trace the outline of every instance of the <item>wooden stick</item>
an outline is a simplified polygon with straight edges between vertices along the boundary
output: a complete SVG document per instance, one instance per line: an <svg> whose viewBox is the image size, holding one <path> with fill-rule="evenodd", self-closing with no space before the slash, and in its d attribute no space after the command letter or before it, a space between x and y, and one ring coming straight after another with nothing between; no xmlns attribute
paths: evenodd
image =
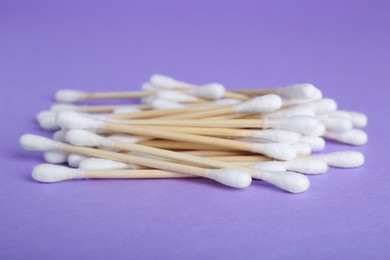
<svg viewBox="0 0 390 260"><path fill-rule="evenodd" d="M204 150L198 151L194 150L196 151L181 151L181 153L204 157L205 156L234 156L245 155L249 155L251 154L240 151L229 151L211 150Z"/></svg>
<svg viewBox="0 0 390 260"><path fill-rule="evenodd" d="M86 98L89 99L110 99L131 98L139 98L154 95L159 90L144 90L140 91L129 91L107 92L93 92L87 93ZM239 93L232 92L230 91L226 91L224 97L226 98L230 98L242 100L246 100L249 98L247 95ZM186 93L186 89L175 89L175 91L180 91ZM193 85L193 87L197 87L195 86ZM160 89L163 90L165 89Z"/></svg>
<svg viewBox="0 0 390 260"><path fill-rule="evenodd" d="M153 126L153 128L161 129L166 130L184 133L195 134L199 135L214 136L235 137L246 137L253 138L254 136L254 131L252 130L240 129L218 128L213 128L207 129L209 128L193 127L186 127L164 126Z"/></svg>
<svg viewBox="0 0 390 260"><path fill-rule="evenodd" d="M220 146L202 144L187 142L178 142L167 140L151 140L149 141L145 141L138 143L147 146L155 147L158 148L174 150L215 150L222 149ZM225 150L226 150L226 148L222 148Z"/></svg>
<svg viewBox="0 0 390 260"><path fill-rule="evenodd" d="M146 127L142 127L130 125L113 123L107 122L105 125L105 129L110 131L117 132L133 134L137 135L154 137L171 140L188 142L195 143L200 143L208 145L211 144L217 146L244 151L253 152L253 146L251 143L243 142L244 141L229 140L220 138L204 136L182 133L170 131L160 131L162 130Z"/></svg>
<svg viewBox="0 0 390 260"><path fill-rule="evenodd" d="M251 96L259 95L274 94L278 95L280 94L280 90L277 88L256 88L254 89L242 89L230 90L233 92L239 93L244 95Z"/></svg>
<svg viewBox="0 0 390 260"><path fill-rule="evenodd" d="M224 115L233 113L232 108L232 106L223 106L215 108L210 109L210 108L204 111L199 111L195 112L193 111L186 113L170 115L159 117L159 119L197 119L210 117Z"/></svg>
<svg viewBox="0 0 390 260"><path fill-rule="evenodd" d="M248 171L251 169L240 167L235 166L237 165L226 163L226 161L222 162L218 160L214 160L203 157L203 158L189 154L185 154L157 148L145 146L144 145L127 143L123 142L114 142L110 143L111 148L112 147L128 151L137 152L165 158L175 160L181 162L191 163L199 166L211 168L238 168L242 170Z"/></svg>
<svg viewBox="0 0 390 260"><path fill-rule="evenodd" d="M113 92L93 92L87 93L86 98L89 99L109 99L128 98L138 98L153 95L157 92L155 91L143 90L141 91L133 91Z"/></svg>
<svg viewBox="0 0 390 260"><path fill-rule="evenodd" d="M87 178L110 179L118 179L116 178L125 179L154 179L177 178L193 178L197 176L167 171L161 170L85 170L83 175Z"/></svg>
<svg viewBox="0 0 390 260"><path fill-rule="evenodd" d="M263 119L237 119L215 120L164 120L160 119L156 120L152 119L153 120L133 120L125 121L123 122L131 125L150 126L179 126L196 127L219 128L263 128Z"/></svg>
<svg viewBox="0 0 390 260"><path fill-rule="evenodd" d="M113 112L116 108L120 108L125 107L123 108L129 107L141 109L147 109L151 108L148 106L150 105L138 104L130 105L105 105L101 106L99 105L79 106L77 109L77 111L82 112L92 113L96 113Z"/></svg>
<svg viewBox="0 0 390 260"><path fill-rule="evenodd" d="M225 162L232 162L230 163L237 162L254 162L267 161L271 160L270 158L266 156L245 155L243 156L207 156L207 158L214 160Z"/></svg>
<svg viewBox="0 0 390 260"><path fill-rule="evenodd" d="M148 118L158 117L163 116L169 114L169 115L181 113L190 111L208 109L210 109L204 106L189 106L191 107L187 107L178 109L160 109L145 111L131 113L113 114L107 115L113 118L124 119Z"/></svg>
<svg viewBox="0 0 390 260"><path fill-rule="evenodd" d="M98 149L83 147L74 146L60 142L59 149L68 152L81 154L89 156L112 160L132 164L164 170L183 173L193 175L204 177L206 176L206 169L198 167L158 160L131 155L119 153Z"/></svg>

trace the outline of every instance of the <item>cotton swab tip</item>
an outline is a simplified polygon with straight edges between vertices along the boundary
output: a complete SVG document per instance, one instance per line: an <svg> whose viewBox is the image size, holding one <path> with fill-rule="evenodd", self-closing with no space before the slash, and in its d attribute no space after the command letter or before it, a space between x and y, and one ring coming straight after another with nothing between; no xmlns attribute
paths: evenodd
<svg viewBox="0 0 390 260"><path fill-rule="evenodd" d="M363 131L359 129L352 129L348 131L341 133L326 132L324 136L327 138L348 144L358 146L366 144L368 140L368 138L367 134Z"/></svg>
<svg viewBox="0 0 390 260"><path fill-rule="evenodd" d="M279 118L264 118L263 120L263 124L265 128L275 128L288 130L295 131L300 133L304 133L309 132L314 130L318 127L319 123L319 122L315 117L307 116L293 116L295 117Z"/></svg>
<svg viewBox="0 0 390 260"><path fill-rule="evenodd" d="M298 158L290 161L282 162L284 166L285 166L287 170L306 174L318 174L325 173L328 169L329 168L327 163L323 160L319 158L313 157L305 157L301 158Z"/></svg>
<svg viewBox="0 0 390 260"><path fill-rule="evenodd" d="M300 83L302 84L297 84L286 86L288 87L282 88L280 90L280 94L285 97L300 100L308 100L313 98L316 93L317 89L315 86L309 83Z"/></svg>
<svg viewBox="0 0 390 260"><path fill-rule="evenodd" d="M359 112L349 111L344 111L346 112L350 115L352 122L354 126L354 127L359 128L363 128L367 126L368 122L368 117L364 114Z"/></svg>
<svg viewBox="0 0 390 260"><path fill-rule="evenodd" d="M286 169L282 162L276 161L264 161L266 162L261 162L251 165L251 168L258 171L286 171Z"/></svg>
<svg viewBox="0 0 390 260"><path fill-rule="evenodd" d="M69 129L103 129L104 127L104 122L101 121L82 114L74 111L62 111L57 114L56 121L59 126Z"/></svg>
<svg viewBox="0 0 390 260"><path fill-rule="evenodd" d="M233 112L238 113L265 113L272 112L280 108L282 104L282 101L280 97L276 95L272 94L262 96L254 98L239 104L233 106L232 108Z"/></svg>
<svg viewBox="0 0 390 260"><path fill-rule="evenodd" d="M58 150L59 148L59 143L48 138L36 135L29 134L25 134L23 135L22 135L19 141L22 148L26 150L33 151L41 151Z"/></svg>
<svg viewBox="0 0 390 260"><path fill-rule="evenodd" d="M86 130L78 129L72 129L74 130L69 130L66 135L66 141L72 144L72 145L81 146L97 147L98 146L110 146L111 142L105 138L94 133Z"/></svg>
<svg viewBox="0 0 390 260"><path fill-rule="evenodd" d="M74 153L70 154L69 153L67 160L69 166L77 168L81 162L82 161L86 159L91 158L89 157L84 155L76 154L72 154Z"/></svg>
<svg viewBox="0 0 390 260"><path fill-rule="evenodd" d="M308 178L304 175L299 173L286 171L256 171L256 175L251 175L255 178L263 180L291 193L300 193L305 191L310 187L310 182Z"/></svg>
<svg viewBox="0 0 390 260"><path fill-rule="evenodd" d="M348 119L341 117L332 116L325 118L322 122L325 126L326 130L333 132L342 133L340 132L345 132L352 129L354 127L353 126L352 122Z"/></svg>
<svg viewBox="0 0 390 260"><path fill-rule="evenodd" d="M191 87L190 84L180 81L177 80L167 76L159 74L153 74L150 79L150 83L155 86L160 88L171 89L176 89L174 88L181 89L185 89Z"/></svg>
<svg viewBox="0 0 390 260"><path fill-rule="evenodd" d="M63 89L56 92L55 98L58 102L71 103L81 102L85 100L88 94L82 91L70 89Z"/></svg>
<svg viewBox="0 0 390 260"><path fill-rule="evenodd" d="M296 149L292 146L288 144L280 143L253 143L252 146L252 151L254 152L263 154L269 157L274 158L280 160L291 160L297 157L297 153Z"/></svg>
<svg viewBox="0 0 390 260"><path fill-rule="evenodd" d="M222 85L218 83L210 83L196 88L192 88L188 90L189 93L201 98L216 100L222 98L225 94L225 87Z"/></svg>
<svg viewBox="0 0 390 260"><path fill-rule="evenodd" d="M278 129L266 129L262 130L258 130L260 131L253 130L252 133L252 137L255 138L259 138L270 141L282 143L287 143L291 144L299 142L301 138L301 134L296 132L286 130Z"/></svg>
<svg viewBox="0 0 390 260"><path fill-rule="evenodd" d="M327 154L322 155L318 155L317 157L327 162L330 166L334 167L345 168L353 168L362 166L364 163L365 159L363 154L359 152L355 151L342 151L340 152L335 152Z"/></svg>
<svg viewBox="0 0 390 260"><path fill-rule="evenodd" d="M210 169L206 170L205 175L206 178L209 178L214 180L227 186L235 188L244 188L248 187L251 183L252 179L251 175L247 172L242 170L235 169L231 169L225 168L227 169Z"/></svg>
<svg viewBox="0 0 390 260"><path fill-rule="evenodd" d="M64 163L68 161L67 160L68 155L66 152L58 151L47 151L45 152L44 153L44 158L46 162L54 164Z"/></svg>
<svg viewBox="0 0 390 260"><path fill-rule="evenodd" d="M133 168L128 164L111 160L104 159L98 158L88 158L83 160L82 160L79 165L80 170L81 169L88 170L101 170L120 169L129 169Z"/></svg>
<svg viewBox="0 0 390 260"><path fill-rule="evenodd" d="M162 99L154 99L150 104L150 106L154 109L179 109L185 107L185 106L179 103L173 101Z"/></svg>
<svg viewBox="0 0 390 260"><path fill-rule="evenodd" d="M48 164L43 164L36 166L33 170L32 175L33 179L39 182L48 183L60 182L61 181L73 179L77 179L84 178L84 171L78 169L74 169L66 167L56 165Z"/></svg>

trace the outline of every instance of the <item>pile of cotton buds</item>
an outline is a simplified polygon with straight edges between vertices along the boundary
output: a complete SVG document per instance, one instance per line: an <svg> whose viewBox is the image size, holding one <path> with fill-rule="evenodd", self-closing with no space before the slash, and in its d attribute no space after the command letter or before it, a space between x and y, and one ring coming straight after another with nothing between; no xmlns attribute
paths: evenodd
<svg viewBox="0 0 390 260"><path fill-rule="evenodd" d="M48 164L41 164L33 170L32 177L39 182L50 183L73 179L92 178L116 178L127 179L204 177L234 188L247 188L254 178L292 193L299 193L307 190L310 185L308 176L325 173L329 167L350 168L361 166L364 162L364 155L355 151L343 151L326 154L322 152L328 139L351 145L364 145L367 141L367 134L360 129L367 125L367 118L363 113L338 110L335 100L323 98L321 91L311 84L296 84L280 88L242 89L227 91L223 85L215 83L200 86L176 80L165 75L152 75L148 83L143 84L141 91L91 93L67 89L57 91L55 98L59 103L53 105L50 110L39 113L37 119L42 128L55 131L52 139L30 134L23 135L20 140L21 146L27 150L42 151ZM140 98L141 104L115 105L84 105L76 104L92 99L123 99Z"/></svg>

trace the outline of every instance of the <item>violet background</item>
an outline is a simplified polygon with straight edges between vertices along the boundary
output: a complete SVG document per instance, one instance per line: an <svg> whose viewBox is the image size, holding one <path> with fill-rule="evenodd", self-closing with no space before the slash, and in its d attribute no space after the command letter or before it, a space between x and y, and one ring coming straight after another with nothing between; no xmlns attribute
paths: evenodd
<svg viewBox="0 0 390 260"><path fill-rule="evenodd" d="M0 259L216 259L304 259L386 259L390 252L390 218L388 156L390 57L390 1L384 1L149 1L0 1L0 103L2 144L0 150ZM41 154L25 152L18 146L18 138L25 133L50 134L39 129L33 118L38 112L49 107L56 90L62 88L78 88L91 91L136 89L155 72L163 73L194 83L220 82L229 87L274 87L299 82L311 82L323 90L324 94L337 100L340 108L362 111L369 115L369 144L358 148L329 143L327 151L353 149L366 153L366 164L361 168L349 170L332 169L324 175L311 177L311 189L303 194L291 195L258 181L246 190L229 189L206 180L102 180L76 181L47 185L34 182L30 176L32 168L43 160Z"/></svg>

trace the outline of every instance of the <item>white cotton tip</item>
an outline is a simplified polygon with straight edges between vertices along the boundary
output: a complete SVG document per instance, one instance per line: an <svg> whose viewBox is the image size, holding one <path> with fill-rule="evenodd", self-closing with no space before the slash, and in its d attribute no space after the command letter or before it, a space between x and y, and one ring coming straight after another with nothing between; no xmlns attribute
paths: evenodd
<svg viewBox="0 0 390 260"><path fill-rule="evenodd" d="M368 138L367 134L363 131L359 129L352 129L348 131L341 133L326 132L324 135L326 138L330 139L347 144L358 146L366 144L368 140Z"/></svg>
<svg viewBox="0 0 390 260"><path fill-rule="evenodd" d="M75 105L71 104L63 103L56 103L51 106L50 110L54 112L65 111L76 111L80 110L80 106Z"/></svg>
<svg viewBox="0 0 390 260"><path fill-rule="evenodd" d="M209 169L205 171L205 177L216 181L227 186L235 188L244 188L248 187L251 183L252 179L251 175L247 172L242 170L234 169Z"/></svg>
<svg viewBox="0 0 390 260"><path fill-rule="evenodd" d="M272 112L280 108L282 104L282 100L279 96L272 94L268 94L270 95L267 95L256 97L242 103L232 106L232 111L235 113L265 113Z"/></svg>
<svg viewBox="0 0 390 260"><path fill-rule="evenodd" d="M69 103L73 103L80 102L85 100L87 96L87 93L82 91L69 89L63 89L56 92L55 99L59 102Z"/></svg>
<svg viewBox="0 0 390 260"><path fill-rule="evenodd" d="M80 129L76 129L72 130L69 130L66 135L66 141L73 145L78 146L86 146L90 147L105 146L109 146L113 143L104 137L103 137L92 132Z"/></svg>
<svg viewBox="0 0 390 260"><path fill-rule="evenodd" d="M49 164L43 164L36 166L33 170L32 175L33 179L39 182L48 183L60 182L61 181L73 179L79 179L84 178L84 171L82 170L69 168L67 167Z"/></svg>
<svg viewBox="0 0 390 260"><path fill-rule="evenodd" d="M104 129L104 122L101 121L82 114L74 111L62 111L57 114L56 121L59 126L69 129Z"/></svg>
<svg viewBox="0 0 390 260"><path fill-rule="evenodd" d="M292 145L281 143L253 143L252 146L252 152L263 154L271 158L277 159L280 160L290 160L296 158L297 154L296 150L295 149Z"/></svg>
<svg viewBox="0 0 390 260"><path fill-rule="evenodd" d="M149 82L145 82L147 83L143 83L141 88L143 89L141 90L154 91L155 91L159 89L159 88L153 85Z"/></svg>
<svg viewBox="0 0 390 260"><path fill-rule="evenodd" d="M87 158L89 159L82 160L79 165L79 168L85 170L101 170L120 169L132 169L131 165L124 163L111 160L96 158Z"/></svg>
<svg viewBox="0 0 390 260"><path fill-rule="evenodd" d="M319 123L319 122L315 117L307 116L293 116L295 117L279 118L264 118L263 121L263 127L266 128L273 128L289 130L294 131L301 133L306 133L312 131L318 127Z"/></svg>
<svg viewBox="0 0 390 260"><path fill-rule="evenodd" d="M326 143L324 139L320 137L314 136L301 136L300 141L300 142L309 144L311 148L312 152L314 152L321 151L325 149Z"/></svg>
<svg viewBox="0 0 390 260"><path fill-rule="evenodd" d="M337 111L334 111L328 114L328 116L333 117L341 117L347 119L352 120L352 118L349 114L348 112L339 110L335 110Z"/></svg>
<svg viewBox="0 0 390 260"><path fill-rule="evenodd" d="M61 151L47 151L45 152L44 153L44 158L46 162L54 164L58 164L67 162L68 153Z"/></svg>
<svg viewBox="0 0 390 260"><path fill-rule="evenodd" d="M40 112L36 115L36 119L38 122L42 120L42 118L46 117L50 115L54 115L57 114L52 111L46 110Z"/></svg>
<svg viewBox="0 0 390 260"><path fill-rule="evenodd" d="M339 152L335 152L327 154L315 156L323 160L328 163L328 165L333 167L348 168L353 168L362 166L364 163L365 159L363 154L359 152L355 151L343 151Z"/></svg>
<svg viewBox="0 0 390 260"><path fill-rule="evenodd" d="M310 182L308 178L304 175L299 173L286 171L256 171L256 174L252 175L253 178L260 179L276 186L283 190L293 193L300 193L305 191L310 187Z"/></svg>
<svg viewBox="0 0 390 260"><path fill-rule="evenodd" d="M364 114L359 112L349 111L343 111L347 113L348 113L351 118L352 122L354 127L359 128L363 128L367 126L368 122L368 117Z"/></svg>
<svg viewBox="0 0 390 260"><path fill-rule="evenodd" d="M306 174L318 174L325 173L328 169L329 168L327 162L319 158L315 157L304 157L302 158L298 158L290 161L282 162L282 163L285 167L287 170Z"/></svg>
<svg viewBox="0 0 390 260"><path fill-rule="evenodd" d="M151 95L151 96L142 97L140 100L141 103L144 104L151 104L156 98L156 96L155 95Z"/></svg>
<svg viewBox="0 0 390 260"><path fill-rule="evenodd" d="M56 141L54 141L48 138L36 135L29 134L25 134L23 135L22 135L19 141L22 148L26 150L33 151L41 151L58 150L59 148L60 143Z"/></svg>
<svg viewBox="0 0 390 260"><path fill-rule="evenodd" d="M159 74L153 74L150 79L150 83L155 86L160 88L171 89L184 89L192 87L192 85L188 83L180 81L177 80L167 76Z"/></svg>
<svg viewBox="0 0 390 260"><path fill-rule="evenodd" d="M301 134L296 132L286 130L278 129L265 129L263 130L253 130L252 133L252 137L254 138L258 138L273 142L284 143L293 144L298 142L301 138Z"/></svg>
<svg viewBox="0 0 390 260"><path fill-rule="evenodd" d="M353 127L352 122L348 119L341 117L336 117L330 116L321 121L324 125L327 131L329 131L339 133L348 131L352 129Z"/></svg>
<svg viewBox="0 0 390 260"><path fill-rule="evenodd" d="M313 98L316 93L317 89L315 86L309 83L303 83L299 84L293 84L279 90L280 95L290 98L300 100L308 100Z"/></svg>
<svg viewBox="0 0 390 260"><path fill-rule="evenodd" d="M215 100L220 99L225 95L225 87L222 85L218 83L211 83L209 84L203 85L198 87L189 89L188 92L192 95L202 98Z"/></svg>
<svg viewBox="0 0 390 260"><path fill-rule="evenodd" d="M321 100L323 98L323 94L320 89L317 88L315 93L312 99L311 99L312 101Z"/></svg>
<svg viewBox="0 0 390 260"><path fill-rule="evenodd" d="M263 117L273 118L282 117L302 116L315 116L314 112L311 108L307 107L302 107L296 106L298 107L292 107L284 109L279 110L271 113L264 114Z"/></svg>
<svg viewBox="0 0 390 260"><path fill-rule="evenodd" d="M276 161L264 161L266 162L262 162L256 163L252 165L251 166L252 169L260 171L286 171L286 169L282 162Z"/></svg>
<svg viewBox="0 0 390 260"><path fill-rule="evenodd" d="M143 140L143 138L141 137L133 136L125 134L114 134L107 136L106 139L116 142L132 143L133 144L137 143Z"/></svg>
<svg viewBox="0 0 390 260"><path fill-rule="evenodd" d="M193 96L189 94L184 93L179 91L169 90L160 90L159 92L158 90L155 96L155 97L159 99L163 99L167 100L181 103L194 102L198 101L198 98Z"/></svg>
<svg viewBox="0 0 390 260"><path fill-rule="evenodd" d="M120 114L129 113L133 113L140 112L141 110L135 107L124 107L118 106L120 107L116 107L113 111L114 114Z"/></svg>
<svg viewBox="0 0 390 260"><path fill-rule="evenodd" d="M67 140L65 139L66 133L68 131L64 130L58 130L60 131L56 131L53 135L53 140L61 142L65 142Z"/></svg>
<svg viewBox="0 0 390 260"><path fill-rule="evenodd" d="M308 104L314 111L314 112L316 115L320 115L330 113L337 110L337 103L332 99L325 98L320 100L314 101Z"/></svg>
<svg viewBox="0 0 390 260"><path fill-rule="evenodd" d="M77 154L69 154L68 158L67 159L68 165L72 167L78 168L80 163L84 160L89 158L91 158L85 155Z"/></svg>
<svg viewBox="0 0 390 260"><path fill-rule="evenodd" d="M221 100L217 100L211 103L212 105L223 106L232 106L240 103L243 101L236 99L219 99Z"/></svg>
<svg viewBox="0 0 390 260"><path fill-rule="evenodd" d="M57 113L52 111L42 111L37 115L37 119L40 126L42 128L46 130L57 130L60 128L56 122L56 119Z"/></svg>
<svg viewBox="0 0 390 260"><path fill-rule="evenodd" d="M308 136L314 136L319 137L324 135L326 131L325 125L321 123L319 123L317 127L314 130L304 133Z"/></svg>
<svg viewBox="0 0 390 260"><path fill-rule="evenodd" d="M154 99L150 104L153 109L179 109L185 107L185 105L180 104L176 102L163 99Z"/></svg>
<svg viewBox="0 0 390 260"><path fill-rule="evenodd" d="M312 151L311 146L309 144L305 143L295 143L297 144L292 144L292 145L296 151L298 153L296 154L303 155L310 155Z"/></svg>

